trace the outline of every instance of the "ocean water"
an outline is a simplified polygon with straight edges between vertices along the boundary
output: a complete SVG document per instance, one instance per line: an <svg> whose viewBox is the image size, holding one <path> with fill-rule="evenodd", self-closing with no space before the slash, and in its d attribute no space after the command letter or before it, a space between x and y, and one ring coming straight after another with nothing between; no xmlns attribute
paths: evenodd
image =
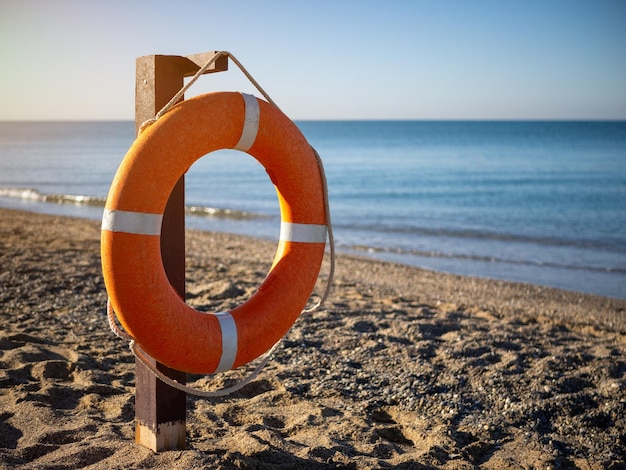
<svg viewBox="0 0 626 470"><path fill-rule="evenodd" d="M336 242L339 250L441 271L544 285L626 299L626 122L392 121L308 121L296 123L324 159ZM114 173L135 136L133 122L0 122L0 206L98 219ZM187 226L277 239L279 229L279 211L275 192L264 169L251 157L238 151L220 151L206 156L192 166L186 178Z"/></svg>

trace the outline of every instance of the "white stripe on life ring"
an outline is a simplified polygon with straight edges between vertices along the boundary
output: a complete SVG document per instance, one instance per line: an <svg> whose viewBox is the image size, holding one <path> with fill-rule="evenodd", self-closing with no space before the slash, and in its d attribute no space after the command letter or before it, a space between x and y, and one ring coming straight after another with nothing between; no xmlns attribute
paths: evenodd
<svg viewBox="0 0 626 470"><path fill-rule="evenodd" d="M281 226L279 239L282 241L301 242L306 243L326 243L327 228L326 225L308 224L293 223L281 221Z"/></svg>
<svg viewBox="0 0 626 470"><path fill-rule="evenodd" d="M103 215L102 224L101 229L114 232L121 232L142 235L160 235L163 216L162 214L145 213L139 212L116 210L105 209Z"/></svg>
<svg viewBox="0 0 626 470"><path fill-rule="evenodd" d="M236 323L230 312L218 312L214 314L218 319L220 324L222 339L222 351L220 361L216 370L215 373L224 372L232 369L237 355L238 347L238 336Z"/></svg>
<svg viewBox="0 0 626 470"><path fill-rule="evenodd" d="M245 106L245 115L242 133L238 143L233 147L234 149L246 152L251 148L255 141L258 132L260 117L260 113L259 104L255 96L243 93L242 94Z"/></svg>

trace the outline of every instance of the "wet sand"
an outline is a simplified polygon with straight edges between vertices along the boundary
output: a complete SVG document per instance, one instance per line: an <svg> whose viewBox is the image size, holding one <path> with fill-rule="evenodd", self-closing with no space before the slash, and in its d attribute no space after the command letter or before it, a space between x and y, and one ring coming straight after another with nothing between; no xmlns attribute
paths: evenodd
<svg viewBox="0 0 626 470"><path fill-rule="evenodd" d="M301 316L258 379L230 397L210 400L188 397L187 450L156 453L134 444L134 360L125 343L110 332L105 319L106 294L100 269L98 222L0 209L0 468L224 468L345 468L366 469L391 468L498 469L547 468L618 469L626 464L626 301L533 286L443 274L364 258L339 255L333 293L321 312ZM240 236L191 231L187 235L188 303L205 310L226 310L244 301L262 281L273 257L274 243ZM210 377L190 376L191 384L208 390L233 383L245 370ZM318 292L328 271L324 265Z"/></svg>

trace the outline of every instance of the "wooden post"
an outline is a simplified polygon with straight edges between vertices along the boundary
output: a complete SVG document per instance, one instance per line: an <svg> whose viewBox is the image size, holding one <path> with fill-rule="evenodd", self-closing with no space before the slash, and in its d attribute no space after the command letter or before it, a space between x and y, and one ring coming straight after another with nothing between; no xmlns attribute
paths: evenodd
<svg viewBox="0 0 626 470"><path fill-rule="evenodd" d="M140 361L136 360L136 369L135 430L136 442L155 451L185 449L186 423L186 394L159 381ZM136 97L135 118L137 131L145 120L155 117L156 113L183 87L185 77L193 76L216 52L208 52L185 57L176 56L152 55L138 58L136 64ZM185 298L185 235L184 176L179 180L171 194L164 214L161 236L161 252L166 273L171 284L181 296ZM166 375L182 383L186 382L186 373L174 370L154 361L153 365ZM228 70L228 60L226 56L221 56L206 73Z"/></svg>

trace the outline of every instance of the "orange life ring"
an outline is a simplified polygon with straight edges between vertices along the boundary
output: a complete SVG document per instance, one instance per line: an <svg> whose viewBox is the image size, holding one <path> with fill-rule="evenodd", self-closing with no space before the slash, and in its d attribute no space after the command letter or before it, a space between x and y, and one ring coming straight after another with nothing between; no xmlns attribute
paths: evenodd
<svg viewBox="0 0 626 470"><path fill-rule="evenodd" d="M141 133L128 151L115 176L108 196L103 217L101 237L102 266L106 288L119 321L140 347L158 361L172 368L192 373L212 373L236 368L262 355L287 332L305 306L317 279L323 258L327 233L322 176L313 150L295 124L273 105L249 95L232 92L217 92L199 96L180 103ZM217 149L239 149L255 157L265 168L276 188L281 212L281 230L276 255L268 275L255 293L244 303L228 312L210 313L200 312L185 304L169 283L162 262L160 248L161 221L168 197L177 181L198 158Z"/></svg>

